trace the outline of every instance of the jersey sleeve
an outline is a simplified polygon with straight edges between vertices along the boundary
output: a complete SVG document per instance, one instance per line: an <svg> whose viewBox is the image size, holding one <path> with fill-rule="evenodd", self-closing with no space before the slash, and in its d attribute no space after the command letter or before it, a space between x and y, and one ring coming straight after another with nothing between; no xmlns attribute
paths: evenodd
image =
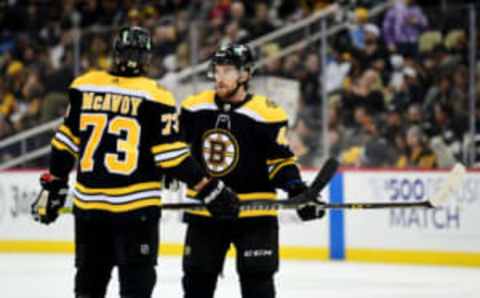
<svg viewBox="0 0 480 298"><path fill-rule="evenodd" d="M290 183L294 183L301 180L300 172L296 163L296 158L292 151L290 150L287 137L287 121L273 123L263 124L259 130L262 134L261 139L263 139L265 143L264 145L266 149L266 165L268 168L269 178L275 186L275 187L285 189Z"/></svg>
<svg viewBox="0 0 480 298"><path fill-rule="evenodd" d="M50 164L49 169L51 174L60 178L67 179L69 172L73 169L76 159L78 158L80 142L79 133L79 120L80 110L81 94L78 90L70 89L69 92L69 101L70 101L67 113L62 124L60 125L51 141L51 147Z"/></svg>
<svg viewBox="0 0 480 298"><path fill-rule="evenodd" d="M163 173L185 182L191 187L199 183L206 175L197 162L193 158L183 135L180 130L180 124L175 106L159 104L155 104L151 111L151 121L149 121L152 126L151 132L152 132L150 149L157 167L161 169Z"/></svg>

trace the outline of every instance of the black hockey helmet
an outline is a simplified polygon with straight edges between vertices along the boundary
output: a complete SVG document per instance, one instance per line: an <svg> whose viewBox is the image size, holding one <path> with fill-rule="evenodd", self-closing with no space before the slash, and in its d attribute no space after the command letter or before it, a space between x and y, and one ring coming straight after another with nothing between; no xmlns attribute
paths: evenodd
<svg viewBox="0 0 480 298"><path fill-rule="evenodd" d="M152 41L151 36L148 30L144 28L136 26L124 27L118 32L113 44L113 60L114 72L121 75L140 75L146 72L146 68L148 64L152 47Z"/></svg>
<svg viewBox="0 0 480 298"><path fill-rule="evenodd" d="M234 65L238 69L242 71L246 71L252 74L254 69L254 56L253 52L249 46L244 44L227 44L227 45L220 47L215 53L211 59L209 73L209 77L213 79L215 65Z"/></svg>

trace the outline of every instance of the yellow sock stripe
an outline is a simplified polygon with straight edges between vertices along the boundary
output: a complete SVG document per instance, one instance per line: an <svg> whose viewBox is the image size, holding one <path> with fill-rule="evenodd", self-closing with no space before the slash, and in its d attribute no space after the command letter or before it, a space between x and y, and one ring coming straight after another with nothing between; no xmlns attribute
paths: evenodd
<svg viewBox="0 0 480 298"><path fill-rule="evenodd" d="M59 141L60 140L54 138L51 142L52 147L53 147L58 150L62 151L66 151L71 154L74 158L78 158L78 153L75 152L69 147L63 143Z"/></svg>
<svg viewBox="0 0 480 298"><path fill-rule="evenodd" d="M117 213L125 212L135 210L141 208L153 206L160 206L161 202L160 198L154 198L139 200L134 202L118 205L114 205L109 203L103 202L89 202L81 201L77 198L75 198L74 201L75 206L81 209L86 210L102 210Z"/></svg>
<svg viewBox="0 0 480 298"><path fill-rule="evenodd" d="M58 130L61 132L71 140L74 144L79 145L80 143L80 138L74 135L71 131L67 126L62 124L59 128Z"/></svg>
<svg viewBox="0 0 480 298"><path fill-rule="evenodd" d="M191 155L190 152L186 152L185 154L179 156L179 157L169 160L157 163L157 165L158 165L163 168L169 168L177 166L180 164L187 158Z"/></svg>
<svg viewBox="0 0 480 298"><path fill-rule="evenodd" d="M173 142L175 143L170 143L153 146L150 151L154 154L176 150L188 147L186 143L184 142Z"/></svg>
<svg viewBox="0 0 480 298"><path fill-rule="evenodd" d="M279 171L283 168L290 165L295 165L295 161L287 160L289 161L286 161L277 165L269 175L269 179L272 180Z"/></svg>
<svg viewBox="0 0 480 298"><path fill-rule="evenodd" d="M93 188L87 187L78 182L74 185L76 189L85 194L93 194L116 195L125 195L142 191L153 190L157 190L161 189L161 182L147 182L118 187L116 188Z"/></svg>

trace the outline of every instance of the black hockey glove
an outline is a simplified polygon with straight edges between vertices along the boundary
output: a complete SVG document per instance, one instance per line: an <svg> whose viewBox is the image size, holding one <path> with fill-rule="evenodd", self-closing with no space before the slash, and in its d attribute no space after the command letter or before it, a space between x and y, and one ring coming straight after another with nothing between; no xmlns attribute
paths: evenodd
<svg viewBox="0 0 480 298"><path fill-rule="evenodd" d="M66 180L62 180L54 177L49 173L43 173L40 178L40 183L42 188L36 200L31 204L31 210L34 220L47 225L55 221L59 214L59 209L63 207L65 202L68 191L68 185Z"/></svg>
<svg viewBox="0 0 480 298"><path fill-rule="evenodd" d="M228 187L220 180L216 179L211 179L202 189L198 194L197 197L203 201L211 215L216 218L222 220L233 220L237 218L239 213L239 199L237 195Z"/></svg>
<svg viewBox="0 0 480 298"><path fill-rule="evenodd" d="M325 210L321 208L321 204L315 203L311 203L313 204L308 204L300 206L297 210L297 214L302 221L308 221L322 218L325 214ZM286 188L289 198L292 198L308 190L308 188L303 181L297 181L299 182L292 183Z"/></svg>

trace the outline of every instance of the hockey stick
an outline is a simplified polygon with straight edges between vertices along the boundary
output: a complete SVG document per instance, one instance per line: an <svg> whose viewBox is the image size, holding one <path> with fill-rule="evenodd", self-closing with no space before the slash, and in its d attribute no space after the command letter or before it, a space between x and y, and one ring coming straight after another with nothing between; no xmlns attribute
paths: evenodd
<svg viewBox="0 0 480 298"><path fill-rule="evenodd" d="M345 203L337 204L325 203L319 200L319 195L321 191L335 174L338 167L338 163L335 159L331 158L325 164L317 175L307 191L299 195L289 199L283 199L275 201L260 199L241 202L240 210L271 210L296 209L303 205L314 205L320 209L380 209L403 208L437 208L446 204L450 198L451 195L460 189L466 173L466 169L462 164L458 163L452 168L443 184L431 197L424 201L418 202L385 202L387 203L369 202ZM167 203L160 206L163 210L206 210L205 205L194 203ZM69 208L62 208L62 213L70 213Z"/></svg>
<svg viewBox="0 0 480 298"><path fill-rule="evenodd" d="M274 200L265 200L263 199L244 201L240 203L240 210L268 210L291 209L295 209L302 205L309 204L325 204L317 200L320 194L320 193L329 182L335 174L340 164L333 158L329 158L325 163L322 168L314 179L307 191L289 199ZM172 210L176 211L189 210L206 210L206 206L198 203L166 203L159 206L162 210ZM65 207L60 210L60 213L70 213L72 212L71 208Z"/></svg>
<svg viewBox="0 0 480 298"><path fill-rule="evenodd" d="M452 194L458 191L461 187L466 174L466 168L461 163L457 163L448 174L448 175L445 181L441 186L431 197L424 201L418 202L401 202L399 203L395 202L387 203L365 202L354 203L332 204L328 204L320 205L319 208L328 209L374 209L397 208L410 208L414 207L437 208L446 204L449 200Z"/></svg>
<svg viewBox="0 0 480 298"><path fill-rule="evenodd" d="M295 209L302 205L313 204L319 209L380 209L403 208L437 208L446 204L453 193L457 192L461 188L466 172L465 168L462 164L457 163L448 174L447 178L440 188L427 200L419 202L394 202L388 203L367 202L349 203L335 204L325 203L318 200L318 194L326 184L321 184L322 179L321 177L324 169L328 172L329 168L333 168L333 164L327 162L325 166L315 179L308 191L300 195L289 200L270 201L264 200L258 200L242 202L240 210L267 210L290 209ZM191 204L192 206L182 205L183 209L187 207L196 210L203 210L204 206L196 204ZM163 208L170 209L176 209L178 204L169 204L172 206L163 206ZM316 188L317 184L320 187L318 192ZM311 189L312 193L308 194Z"/></svg>
<svg viewBox="0 0 480 298"><path fill-rule="evenodd" d="M329 158L318 173L310 186L306 191L294 197L288 199L272 200L264 200L264 199L244 201L240 202L240 210L244 211L247 210L268 210L291 209L295 209L302 205L311 204L325 204L318 200L320 194L324 187L328 184L335 174L339 166L339 164L337 160L333 158ZM160 206L164 210L206 210L205 205L196 203L167 203Z"/></svg>

